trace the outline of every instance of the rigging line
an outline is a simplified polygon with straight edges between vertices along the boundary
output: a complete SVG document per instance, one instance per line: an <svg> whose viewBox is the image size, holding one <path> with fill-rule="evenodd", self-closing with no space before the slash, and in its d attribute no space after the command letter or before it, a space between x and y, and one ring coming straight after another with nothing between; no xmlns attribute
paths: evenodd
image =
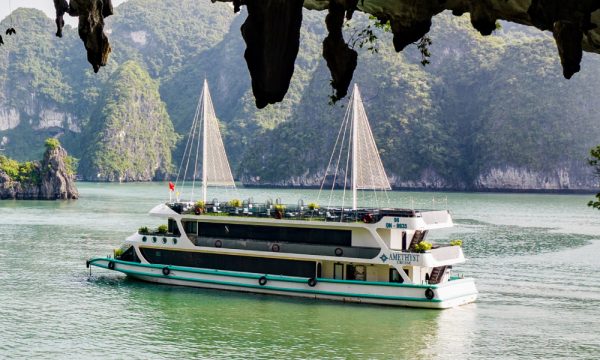
<svg viewBox="0 0 600 360"><path fill-rule="evenodd" d="M202 90L198 105L198 109L196 113L194 121L195 125L194 130L192 133L191 145L190 150L188 154L186 165L183 178L182 181L182 188L184 187L187 176L188 166L189 168L189 163L193 149L194 141L196 134L196 128L198 128L198 136L200 136L200 130L198 126L199 120L199 112L201 105L202 98L204 94L204 90L203 92Z"/></svg>
<svg viewBox="0 0 600 360"><path fill-rule="evenodd" d="M332 152L322 180L317 199L317 203L319 202L320 196L322 192L326 178L334 156L337 145L339 141L342 130L344 128L344 124L346 116L349 110L349 108L347 108L344 115L344 118L340 126L336 139L333 150Z"/></svg>
<svg viewBox="0 0 600 360"><path fill-rule="evenodd" d="M365 147L365 151L369 156L367 161L371 184L374 195L376 207L379 208L379 203L377 189L381 180L380 178L382 174L378 172L376 180L373 166L378 168L375 170L380 170L375 163L380 161L378 152L376 146L369 140L373 140L371 128L362 102L360 102L359 107L360 119L363 123L361 127L363 130L361 133L361 139L363 142Z"/></svg>
<svg viewBox="0 0 600 360"><path fill-rule="evenodd" d="M192 180L192 186L190 198L190 202L194 201L193 200L195 187L195 183L197 176L198 158L200 146L200 141L206 141L206 134L202 133L204 139L200 136L202 127L201 125L199 128L198 126L198 132L197 145L195 158L194 165L194 172ZM203 114L205 113L204 104L205 103L201 100L203 104L202 107ZM203 115L201 124L202 123L207 120ZM204 97L207 94L203 94Z"/></svg>
<svg viewBox="0 0 600 360"><path fill-rule="evenodd" d="M219 161L214 163L213 167L215 174L218 170L218 176L220 181L227 186L232 186L237 191L230 166L225 149L219 124L212 101L212 98L209 91L208 96L209 114L211 117L211 133L214 133L210 140L213 148L218 150Z"/></svg>
<svg viewBox="0 0 600 360"><path fill-rule="evenodd" d="M188 151L188 147L190 143L191 135L195 132L196 120L197 115L199 110L199 107L200 103L198 103L196 107L191 129L190 128L190 133L187 138L187 140L182 159L182 162L180 163L176 179L176 185L178 185L180 175L183 168L183 165L185 161L186 155Z"/></svg>
<svg viewBox="0 0 600 360"><path fill-rule="evenodd" d="M335 171L329 198L328 207L328 208L332 206L331 205L335 184L336 184L339 165L343 151L343 147L345 142L346 135L349 121L349 111L347 111L344 117L344 119L342 124L344 128L342 136L342 140L340 144L340 150L338 158L336 164Z"/></svg>
<svg viewBox="0 0 600 360"><path fill-rule="evenodd" d="M349 140L348 144L349 144L347 151L346 164L344 180L344 184L341 209L340 222L342 221L343 217L343 213L345 202L346 185L347 183L348 171L350 156L350 152L353 146L355 146L353 137L349 135ZM356 125L356 121L354 112L351 113L352 119L350 130L350 134L352 134L353 130ZM352 98L353 102L355 94L354 93ZM356 171L353 168L352 171Z"/></svg>

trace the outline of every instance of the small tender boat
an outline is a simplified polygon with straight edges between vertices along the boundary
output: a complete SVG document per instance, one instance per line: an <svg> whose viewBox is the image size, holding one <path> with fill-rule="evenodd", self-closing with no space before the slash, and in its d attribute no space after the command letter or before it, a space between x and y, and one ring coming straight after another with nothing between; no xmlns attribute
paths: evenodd
<svg viewBox="0 0 600 360"><path fill-rule="evenodd" d="M235 186L210 98L206 80L185 151L189 159L198 154L202 137L202 201L182 201L171 183L171 195L175 192L175 198L153 208L149 214L164 219L167 225L154 231L143 228L126 239L124 245L111 257L89 259L87 265L118 271L141 280L158 283L352 302L431 308L448 308L476 301L477 294L474 280L453 275L452 266L465 261L461 246L429 244L425 239L430 231L454 226L449 211L419 210L388 207L358 207L357 190L391 190L375 144L358 89L356 85L334 149L334 155L339 144L339 154L347 153L346 163L352 163L351 180L347 179L348 169L338 171L342 156L331 157L328 170L336 164L331 186L341 182L352 185L352 206L320 206L315 203L287 205L277 203L232 200L228 202L207 201L207 185ZM181 182L187 179L188 161ZM193 183L198 174L194 163Z"/></svg>

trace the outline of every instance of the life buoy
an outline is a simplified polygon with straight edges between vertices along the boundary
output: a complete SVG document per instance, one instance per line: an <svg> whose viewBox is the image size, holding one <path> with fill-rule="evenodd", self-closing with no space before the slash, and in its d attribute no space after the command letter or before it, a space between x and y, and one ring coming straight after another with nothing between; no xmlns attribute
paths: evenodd
<svg viewBox="0 0 600 360"><path fill-rule="evenodd" d="M170 273L170 269L167 267L163 267L162 272L164 276L168 276Z"/></svg>
<svg viewBox="0 0 600 360"><path fill-rule="evenodd" d="M266 285L267 281L267 280L266 276L261 276L258 281L259 285L263 286Z"/></svg>
<svg viewBox="0 0 600 360"><path fill-rule="evenodd" d="M362 217L362 221L365 223L372 223L374 219L373 218L372 214L368 213L366 214Z"/></svg>
<svg viewBox="0 0 600 360"><path fill-rule="evenodd" d="M217 248L221 248L222 246L222 241L220 240L216 240L214 244L215 247Z"/></svg>
<svg viewBox="0 0 600 360"><path fill-rule="evenodd" d="M271 248L272 251L275 252L279 252L280 250L280 246L277 244L273 244Z"/></svg>
<svg viewBox="0 0 600 360"><path fill-rule="evenodd" d="M194 211L196 215L198 215L202 214L202 212L201 208L197 207L196 207Z"/></svg>
<svg viewBox="0 0 600 360"><path fill-rule="evenodd" d="M317 280L315 278L311 277L312 278L309 278L307 282L310 287L313 287L317 285Z"/></svg>
<svg viewBox="0 0 600 360"><path fill-rule="evenodd" d="M428 300L432 300L433 299L435 295L433 290L431 288L427 288L425 292L425 296Z"/></svg>
<svg viewBox="0 0 600 360"><path fill-rule="evenodd" d="M335 255L338 256L342 256L343 254L343 250L340 248L336 248L335 251Z"/></svg>
<svg viewBox="0 0 600 360"><path fill-rule="evenodd" d="M115 269L115 263L113 261L109 261L108 264L108 269L113 270Z"/></svg>

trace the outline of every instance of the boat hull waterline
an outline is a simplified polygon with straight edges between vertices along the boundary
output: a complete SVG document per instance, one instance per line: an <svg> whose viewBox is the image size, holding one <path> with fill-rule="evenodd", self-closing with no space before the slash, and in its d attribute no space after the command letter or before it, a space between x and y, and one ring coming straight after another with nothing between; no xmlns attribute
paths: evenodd
<svg viewBox="0 0 600 360"><path fill-rule="evenodd" d="M299 297L330 300L354 303L361 303L437 309L446 309L474 302L478 294L473 279L455 279L439 285L426 285L348 280L337 280L326 278L317 278L311 287L308 278L207 269L166 265L137 263L110 258L95 258L88 261L88 265L120 272L137 279L154 283L256 293ZM433 297L427 298L428 288L433 292Z"/></svg>

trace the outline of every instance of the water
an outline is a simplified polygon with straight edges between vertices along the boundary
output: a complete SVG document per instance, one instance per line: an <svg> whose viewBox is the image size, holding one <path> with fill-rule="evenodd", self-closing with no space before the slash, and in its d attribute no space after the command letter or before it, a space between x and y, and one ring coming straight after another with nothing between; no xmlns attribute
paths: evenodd
<svg viewBox="0 0 600 360"><path fill-rule="evenodd" d="M88 257L110 254L122 239L142 225L157 226L159 220L146 216L147 211L168 193L166 184L80 184L81 200L70 202L0 201L0 358L114 358L125 359L206 358L210 359L299 358L408 358L412 359L503 358L597 358L600 347L600 240L600 212L585 207L589 195L470 194L443 193L458 225L453 229L436 233L441 242L460 237L469 261L454 270L477 279L480 297L475 304L442 311L348 304L148 284L128 279L120 274L94 269L91 278L84 262ZM302 198L315 201L317 190L240 190L239 198L266 199L268 194L276 194L289 204ZM433 193L393 193L388 194L392 201L424 203L431 200Z"/></svg>

